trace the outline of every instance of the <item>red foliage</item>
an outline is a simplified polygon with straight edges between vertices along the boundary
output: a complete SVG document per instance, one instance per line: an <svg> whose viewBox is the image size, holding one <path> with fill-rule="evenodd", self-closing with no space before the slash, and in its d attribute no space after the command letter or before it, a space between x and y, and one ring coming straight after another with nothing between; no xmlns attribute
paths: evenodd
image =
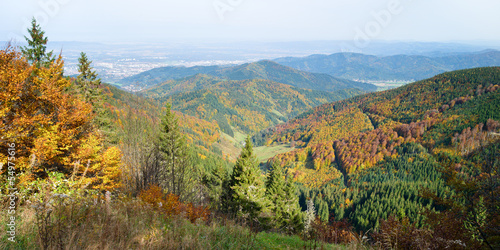
<svg viewBox="0 0 500 250"><path fill-rule="evenodd" d="M210 213L207 207L203 206L196 206L191 203L184 204L180 201L178 196L170 193L165 195L162 190L158 185L151 185L148 189L141 191L138 197L145 202L151 205L165 215L169 217L175 215L183 215L192 222L194 222L198 219L202 219L203 221L207 221L209 217Z"/></svg>
<svg viewBox="0 0 500 250"><path fill-rule="evenodd" d="M187 212L186 216L193 224L196 220L201 219L204 221L208 221L210 214L210 212L208 208L204 206L196 206L192 204L194 203L189 203L187 206Z"/></svg>
<svg viewBox="0 0 500 250"><path fill-rule="evenodd" d="M330 224L323 222L318 218L316 218L312 225L315 235L317 239L327 243L336 244L346 244L356 240L356 238L353 232L353 228L351 224L345 220L339 221L335 221Z"/></svg>

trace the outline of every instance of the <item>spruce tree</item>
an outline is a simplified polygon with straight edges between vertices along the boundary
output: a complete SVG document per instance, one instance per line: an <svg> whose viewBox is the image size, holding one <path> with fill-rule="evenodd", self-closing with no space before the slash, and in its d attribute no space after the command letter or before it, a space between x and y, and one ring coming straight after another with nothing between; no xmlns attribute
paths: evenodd
<svg viewBox="0 0 500 250"><path fill-rule="evenodd" d="M321 199L320 198L318 207L317 212L318 217L324 222L328 222L329 218L329 210L327 202Z"/></svg>
<svg viewBox="0 0 500 250"><path fill-rule="evenodd" d="M44 67L48 67L55 59L52 51L46 53L46 45L48 41L47 37L43 37L45 33L37 23L35 18L33 18L31 24L33 25L28 30L30 38L25 36L26 41L28 42L28 46L20 47L23 54L28 60L31 63L35 63L37 68Z"/></svg>
<svg viewBox="0 0 500 250"><path fill-rule="evenodd" d="M161 171L159 174L159 185L169 193L179 196L181 200L188 200L193 197L194 178L195 174L188 157L188 148L183 135L180 130L177 119L171 109L171 105L167 103L166 112L161 121L161 129L159 139L159 149L161 157Z"/></svg>
<svg viewBox="0 0 500 250"><path fill-rule="evenodd" d="M268 211L269 203L265 195L265 185L255 156L253 153L253 148L249 137L247 137L244 147L234 167L229 183L230 190L228 190L229 196L233 198L230 202L231 210L239 217L250 221L262 223L266 218L266 214Z"/></svg>
<svg viewBox="0 0 500 250"><path fill-rule="evenodd" d="M99 78L97 73L91 65L92 61L88 59L87 55L83 52L81 52L78 62L78 70L80 74L77 77L76 82L76 92L84 101L92 105L92 111L94 115L93 123L105 136L107 144L116 144L118 139L116 133L116 128L111 121L111 111L105 108L104 107L105 96L102 92L101 85L101 79Z"/></svg>
<svg viewBox="0 0 500 250"><path fill-rule="evenodd" d="M204 171L202 179L202 184L206 187L209 200L210 198L211 207L213 210L220 211L224 211L225 205L226 203L223 201L224 197L224 192L225 184L228 183L229 176L227 168L220 162L216 162L218 163L213 163L212 168Z"/></svg>
<svg viewBox="0 0 500 250"><path fill-rule="evenodd" d="M287 233L295 233L301 231L303 227L301 210L299 205L295 187L292 182L291 178L286 179L283 173L283 169L279 162L274 162L272 169L266 183L266 195L272 204L271 203L272 218L272 222L275 227Z"/></svg>
<svg viewBox="0 0 500 250"><path fill-rule="evenodd" d="M76 83L80 93L85 101L92 104L93 106L97 106L96 104L102 104L102 97L100 88L101 82L96 72L91 65L92 61L88 59L87 55L82 51L78 60L79 64L78 65L78 71L80 74L78 75Z"/></svg>

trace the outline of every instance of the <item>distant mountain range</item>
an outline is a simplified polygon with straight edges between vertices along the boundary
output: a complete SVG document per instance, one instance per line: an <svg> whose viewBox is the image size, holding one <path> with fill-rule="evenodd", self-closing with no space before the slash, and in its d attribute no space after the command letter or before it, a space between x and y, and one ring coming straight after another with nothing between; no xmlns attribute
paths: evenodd
<svg viewBox="0 0 500 250"><path fill-rule="evenodd" d="M149 88L166 81L175 79L179 79L191 76L198 74L209 74L210 72L214 72L221 69L221 66L195 66L191 67L177 66L168 66L166 67L160 67L149 70L132 76L121 79L119 82L123 87L134 85L144 89Z"/></svg>
<svg viewBox="0 0 500 250"><path fill-rule="evenodd" d="M313 55L306 57L286 57L273 60L280 64L300 70L316 73L324 73L336 77L354 80L366 81L393 80L401 80L408 81L425 79L444 72L470 68L492 66L500 66L500 51L494 50L485 50L485 51L470 53L454 53L443 56L401 55L387 56L383 57L354 53L339 53L328 55Z"/></svg>
<svg viewBox="0 0 500 250"><path fill-rule="evenodd" d="M163 67L154 69L129 77L123 79L119 82L124 87L134 85L139 88L144 89L148 88L169 80L177 79L198 74L205 74L228 80L243 80L258 79L269 80L301 88L325 91L335 91L343 89L356 88L366 91L376 91L376 86L370 84L348 80L333 77L327 74L313 73L303 71L284 66L272 61L265 60L231 67L213 66L177 67Z"/></svg>

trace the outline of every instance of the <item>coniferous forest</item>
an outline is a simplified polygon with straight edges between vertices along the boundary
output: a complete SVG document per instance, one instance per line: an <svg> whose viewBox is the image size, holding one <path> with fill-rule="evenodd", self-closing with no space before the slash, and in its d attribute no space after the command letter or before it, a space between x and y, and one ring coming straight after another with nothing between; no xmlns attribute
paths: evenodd
<svg viewBox="0 0 500 250"><path fill-rule="evenodd" d="M374 92L375 86L296 70L268 61L231 68L224 68L186 76L184 68L177 79L166 78L159 84L144 83L148 88L132 93L102 82L93 65L92 58L82 51L78 60L78 76L66 76L62 54L47 51L48 38L34 18L24 46L4 45L0 52L0 142L2 225L0 248L5 249L325 249L347 248L420 249L500 249L500 67L483 67L447 72L391 90Z"/></svg>

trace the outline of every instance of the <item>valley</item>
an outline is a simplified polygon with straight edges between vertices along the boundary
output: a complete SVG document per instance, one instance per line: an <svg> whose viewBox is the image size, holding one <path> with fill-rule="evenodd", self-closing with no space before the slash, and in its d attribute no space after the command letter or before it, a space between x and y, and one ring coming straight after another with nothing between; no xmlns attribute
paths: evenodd
<svg viewBox="0 0 500 250"><path fill-rule="evenodd" d="M476 166L498 152L498 139L493 136L500 128L500 95L500 67L491 67L448 72L420 81L409 83L386 91L366 93L359 92L351 97L344 96L336 101L317 102L334 92L322 92L320 99L303 99L303 113L289 113L299 107L293 100L305 93L267 80L222 80L213 76L198 75L194 78L171 80L142 92L147 96L160 101L169 100L175 108L189 115L227 126L229 133L223 130L215 146L230 161L236 161L247 136L252 135L255 156L263 171L269 171L278 163L299 188L299 204L305 210L307 206L307 199L312 199L321 220L330 222L348 220L358 231L381 227L379 218L389 218L389 211L397 211L397 216L403 216L416 226L425 222L420 211L442 211L442 207L431 202L431 193L442 200L455 192L444 181L444 174L454 170L444 167L459 168L461 174L474 173ZM230 106L207 105L208 96L219 103L230 102ZM267 110L259 122L257 112L263 112L251 105L258 104ZM297 93L285 98L288 104L279 104L281 96L293 90ZM214 119L215 113L234 118L220 120ZM424 199L418 192L422 188L430 192ZM266 124L267 117L278 121ZM239 98L238 102L230 101L227 97ZM190 100L188 93L198 93ZM196 107L204 107L201 111L193 112ZM253 118L252 123L245 123L245 119ZM262 125L249 128L248 124ZM278 88L274 95L271 88ZM253 93L249 95L237 96L244 93Z"/></svg>

